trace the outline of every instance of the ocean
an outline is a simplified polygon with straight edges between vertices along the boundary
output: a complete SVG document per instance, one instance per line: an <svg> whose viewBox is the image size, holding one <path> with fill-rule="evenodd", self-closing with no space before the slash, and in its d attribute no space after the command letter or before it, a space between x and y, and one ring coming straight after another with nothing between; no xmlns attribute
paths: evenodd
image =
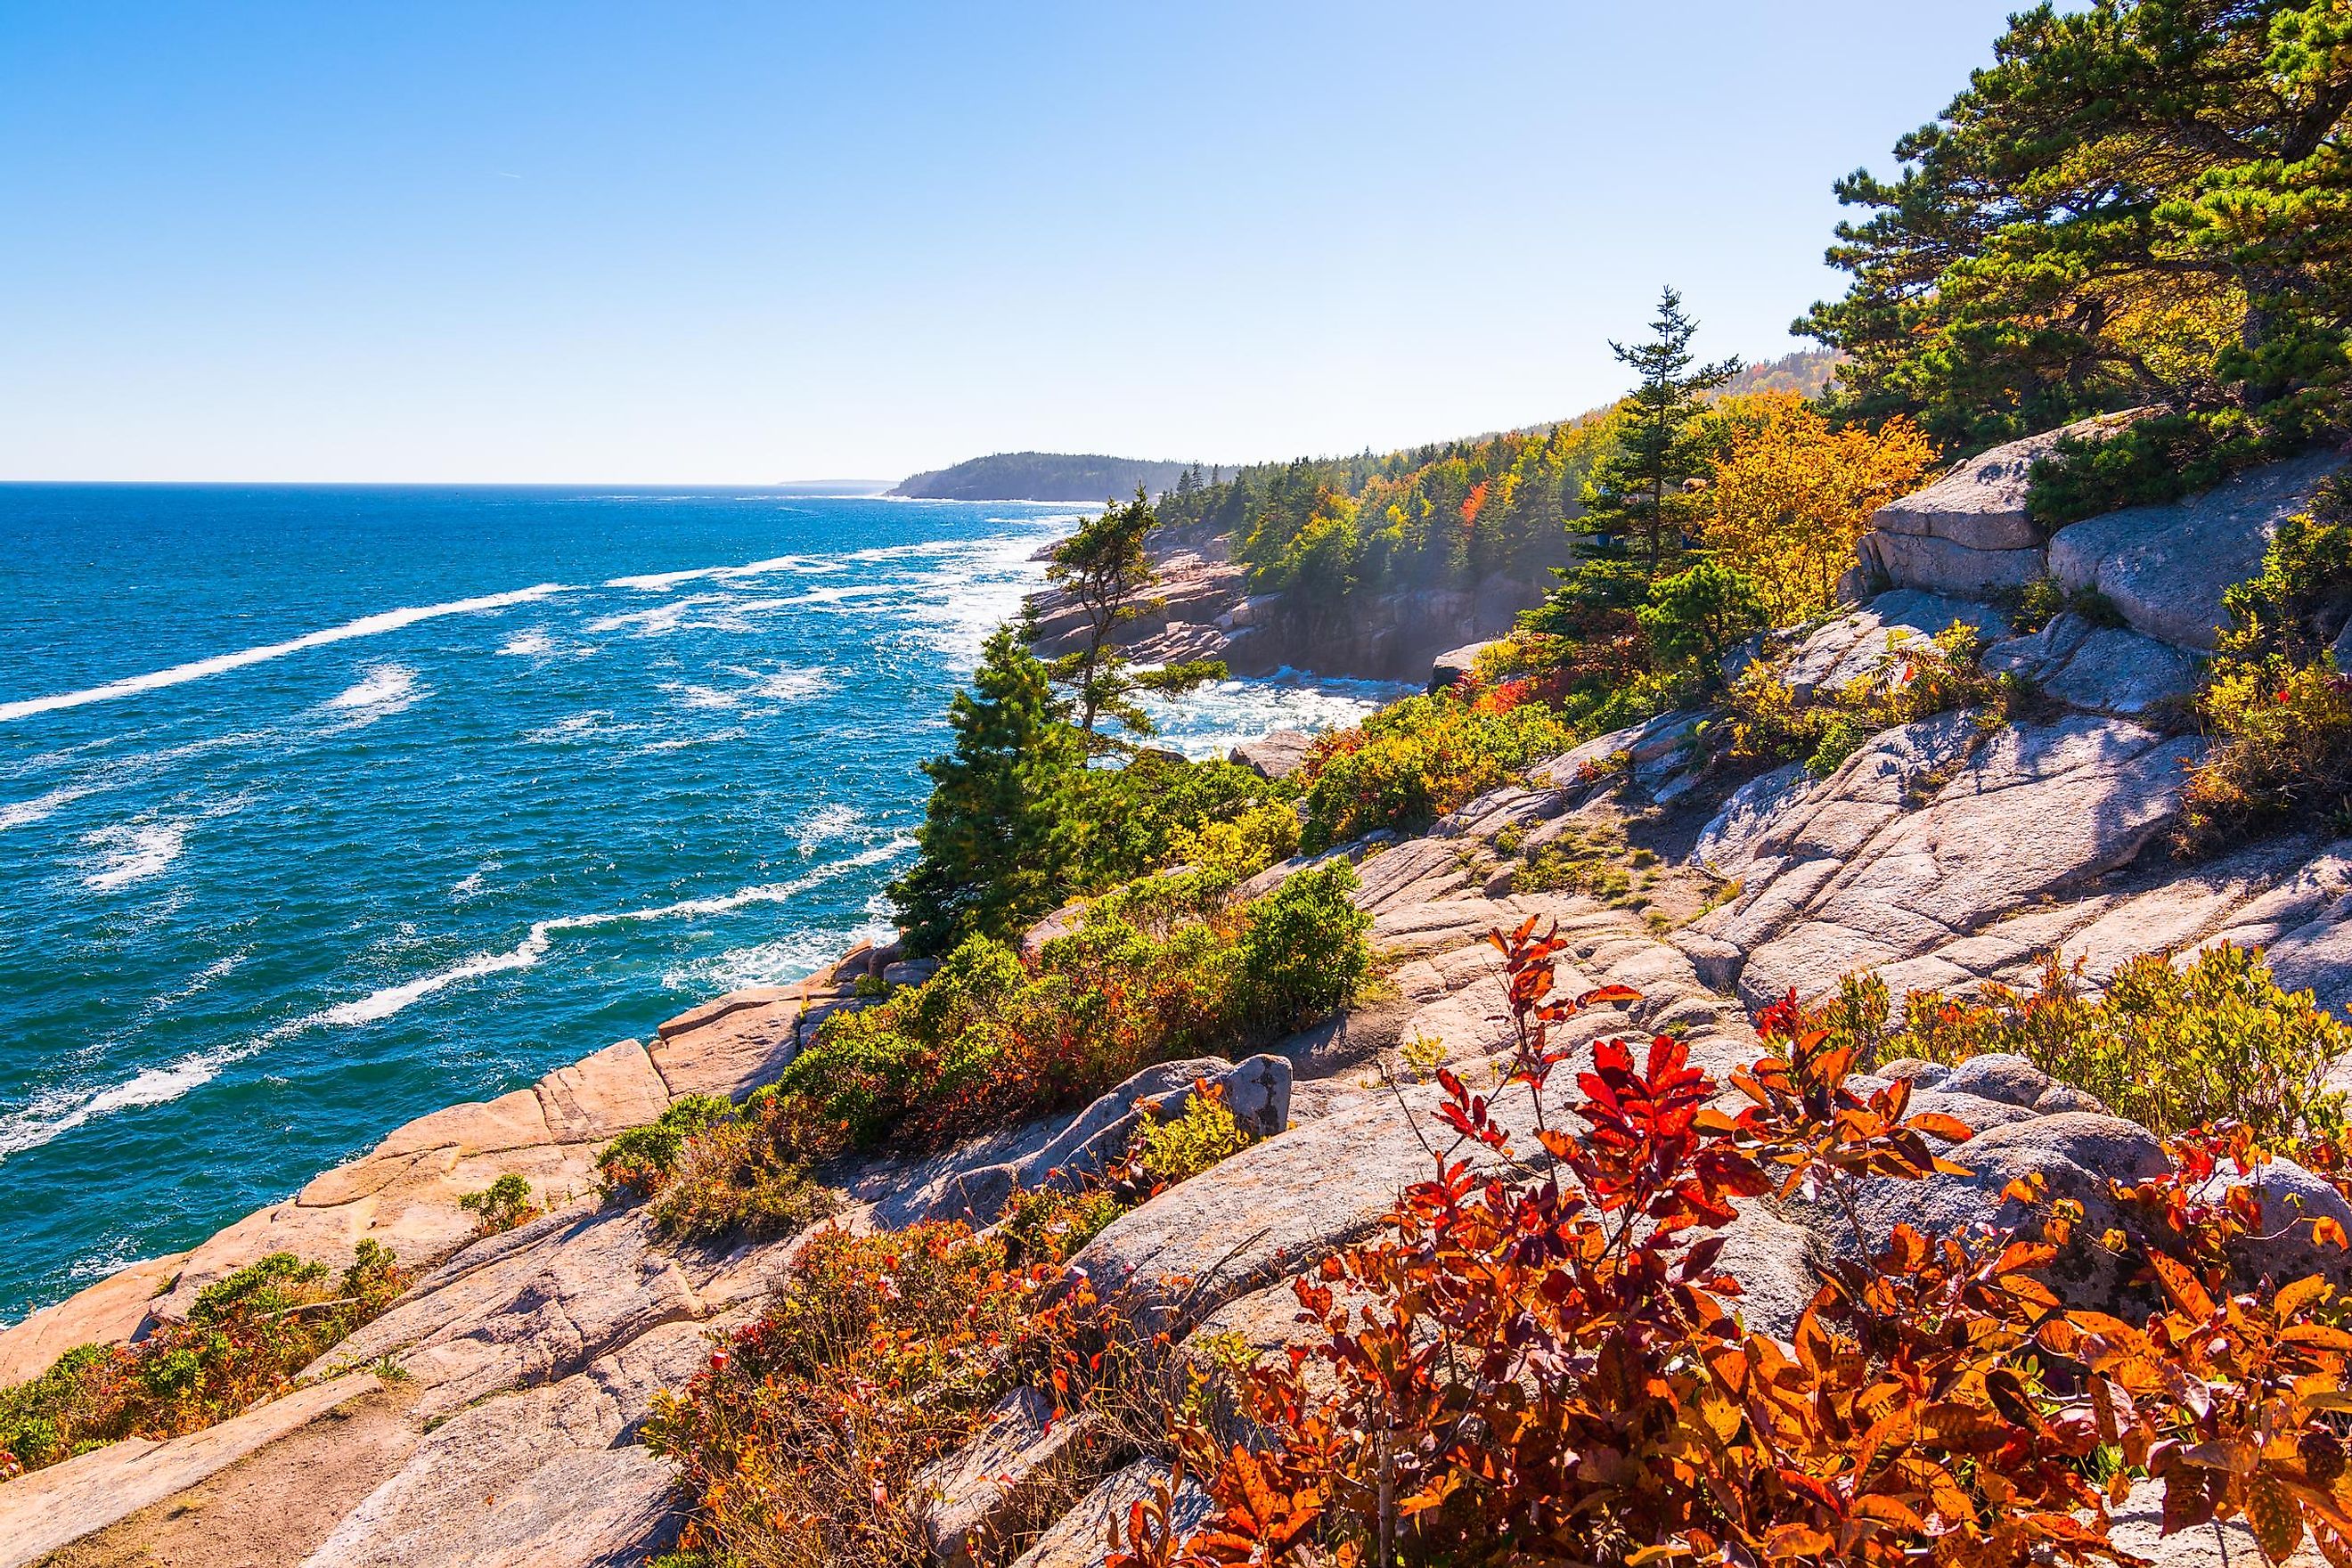
<svg viewBox="0 0 2352 1568"><path fill-rule="evenodd" d="M981 640L1042 578L1035 552L1076 519L1071 507L813 498L772 490L0 485L0 1321L11 1321L132 1260L184 1248L429 1110L500 1093L725 990L799 978L856 940L888 931L885 883L907 866L948 699L972 669ZM1352 682L1232 681L1160 710L1168 745L1202 756L1276 727L1345 723L1393 693Z"/></svg>

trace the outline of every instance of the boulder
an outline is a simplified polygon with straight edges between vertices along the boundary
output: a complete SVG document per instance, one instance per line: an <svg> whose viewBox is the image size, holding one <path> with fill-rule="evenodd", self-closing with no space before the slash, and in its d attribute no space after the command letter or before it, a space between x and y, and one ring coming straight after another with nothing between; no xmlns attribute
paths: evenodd
<svg viewBox="0 0 2352 1568"><path fill-rule="evenodd" d="M1440 654L1433 660L1427 689L1432 694L1446 689L1474 673L1478 657L1495 645L1497 639L1489 639L1468 644Z"/></svg>
<svg viewBox="0 0 2352 1568"><path fill-rule="evenodd" d="M1108 1478L1043 1534L1014 1563L1013 1568L1102 1568L1109 1554L1109 1535L1114 1523L1124 1531L1132 1506L1145 1500L1171 1478L1168 1467L1158 1459L1140 1459ZM1172 1533L1179 1537L1203 1525L1213 1513L1213 1503L1190 1478L1174 1489L1170 1521Z"/></svg>
<svg viewBox="0 0 2352 1568"><path fill-rule="evenodd" d="M2306 508L2317 483L2344 466L2344 455L2327 451L2247 470L2200 494L2161 504L2129 508L2079 521L2060 531L2048 545L2049 570L2068 591L2096 590L2112 602L2135 630L2181 648L2210 653L2225 621L2222 591L2254 575L2279 521Z"/></svg>
<svg viewBox="0 0 2352 1568"><path fill-rule="evenodd" d="M2032 467L2067 436L2091 436L2115 428L2135 416L2104 416L1998 447L1960 464L1931 486L1889 503L1874 514L1859 552L1860 579L1882 578L1902 587L1974 595L2022 587L2049 573L2043 531L2027 509Z"/></svg>
<svg viewBox="0 0 2352 1568"><path fill-rule="evenodd" d="M918 1517L933 1562L959 1568L973 1563L1008 1521L1014 1521L1034 1492L1051 1487L1055 1472L1090 1429L1083 1419L1055 1421L1051 1400L1035 1389L1021 1388L1001 1400L980 1429L961 1448L921 1468L913 1479L912 1490Z"/></svg>
<svg viewBox="0 0 2352 1568"><path fill-rule="evenodd" d="M1314 741L1307 732L1293 729L1278 729L1258 739L1235 744L1227 754L1229 762L1249 768L1270 781L1284 778L1302 766Z"/></svg>
<svg viewBox="0 0 2352 1568"><path fill-rule="evenodd" d="M2095 434L2108 422L2095 418L1997 447L1961 463L1927 488L1883 506L1870 520L1874 531L1901 536L1936 538L1973 552L2027 550L2044 543L2044 532L2027 510L2032 467L2052 452L2063 437Z"/></svg>

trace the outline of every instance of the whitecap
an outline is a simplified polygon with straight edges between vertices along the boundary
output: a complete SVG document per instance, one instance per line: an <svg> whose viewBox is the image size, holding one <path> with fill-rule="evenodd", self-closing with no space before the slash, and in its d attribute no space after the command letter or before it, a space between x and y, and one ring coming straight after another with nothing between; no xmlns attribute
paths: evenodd
<svg viewBox="0 0 2352 1568"><path fill-rule="evenodd" d="M871 922L864 926L813 931L688 961L664 973L662 984L671 991L698 995L719 994L756 986L786 984L817 972L858 942L886 942L896 931L887 922Z"/></svg>
<svg viewBox="0 0 2352 1568"><path fill-rule="evenodd" d="M636 637L665 637L683 630L740 635L761 629L754 616L773 609L789 607L791 601L781 598L746 598L728 594L690 595L645 610L613 614L590 622L584 629L591 633L625 631Z"/></svg>
<svg viewBox="0 0 2352 1568"><path fill-rule="evenodd" d="M730 727L697 735L673 738L647 743L636 749L642 752L666 752L743 739L750 732L740 725Z"/></svg>
<svg viewBox="0 0 2352 1568"><path fill-rule="evenodd" d="M256 1052L258 1043L247 1043L189 1055L165 1067L144 1068L131 1079L106 1087L44 1091L23 1109L0 1117L0 1159L40 1146L94 1120L125 1110L167 1103L214 1079L224 1068Z"/></svg>
<svg viewBox="0 0 2352 1568"><path fill-rule="evenodd" d="M865 823L864 814L854 807L836 803L824 805L811 813L798 826L797 843L803 854L813 854L825 843L847 837L857 831Z"/></svg>
<svg viewBox="0 0 2352 1568"><path fill-rule="evenodd" d="M600 735L626 730L629 726L613 726L604 722L614 717L610 710L589 710L567 716L541 728L526 732L521 738L525 743L541 745L564 744L593 738Z"/></svg>
<svg viewBox="0 0 2352 1568"><path fill-rule="evenodd" d="M1291 729L1311 733L1351 726L1382 707L1421 689L1395 683L1349 680L1311 680L1287 675L1269 680L1229 680L1202 687L1178 699L1146 696L1139 701L1159 730L1154 742L1195 760L1223 757L1237 743L1262 738L1274 730Z"/></svg>
<svg viewBox="0 0 2352 1568"><path fill-rule="evenodd" d="M99 853L96 867L82 878L84 887L95 891L111 891L161 874L183 854L188 824L184 821L164 821L142 824L119 824L85 835L80 842Z"/></svg>
<svg viewBox="0 0 2352 1568"><path fill-rule="evenodd" d="M0 805L0 831L31 825L46 818L72 802L95 792L88 786L64 786L51 791L32 800Z"/></svg>
<svg viewBox="0 0 2352 1568"><path fill-rule="evenodd" d="M500 656L536 658L551 654L555 650L554 640L544 628L532 628L519 633L506 640L497 651Z"/></svg>
<svg viewBox="0 0 2352 1568"><path fill-rule="evenodd" d="M290 639L192 662L77 691L0 704L0 721L156 690L341 641L378 635L440 616L489 612L572 590L562 584L547 584L521 590L431 605L397 608Z"/></svg>
<svg viewBox="0 0 2352 1568"><path fill-rule="evenodd" d="M351 1026L383 1021L432 994L464 982L535 967L560 935L613 925L721 914L753 904L786 901L851 871L897 857L912 847L911 837L900 835L851 857L822 866L796 879L779 883L762 884L725 894L633 910L558 917L534 923L516 947L501 952L476 954L446 968L372 992L366 996L331 1006L287 1026L289 1030L315 1026Z"/></svg>
<svg viewBox="0 0 2352 1568"><path fill-rule="evenodd" d="M420 685L415 669L394 662L366 667L353 685L328 700L324 706L346 716L338 730L358 729L406 709L429 693L429 689Z"/></svg>

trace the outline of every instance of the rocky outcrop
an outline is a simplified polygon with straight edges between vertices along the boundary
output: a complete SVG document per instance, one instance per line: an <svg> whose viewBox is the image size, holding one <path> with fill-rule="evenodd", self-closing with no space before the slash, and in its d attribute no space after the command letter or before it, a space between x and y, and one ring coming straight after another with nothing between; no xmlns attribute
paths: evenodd
<svg viewBox="0 0 2352 1568"><path fill-rule="evenodd" d="M2046 532L2027 510L2031 468L2066 435L2095 436L2134 416L2111 415L2006 445L1963 463L1934 485L1880 509L1860 546L1862 574L1895 585L1983 599L2049 576L2068 592L2102 595L2134 632L2180 649L2210 653L2223 617L2222 590L2252 575L2280 520L2305 507L2319 481L2343 466L2346 455L2329 450L2242 473L2207 491L2168 503L2119 510Z"/></svg>
<svg viewBox="0 0 2352 1568"><path fill-rule="evenodd" d="M2227 620L2221 603L2224 590L2254 575L2280 521L2306 508L2319 481L2344 466L2343 453L2328 451L2243 472L2200 494L2165 504L2128 508L2075 523L2056 533L2047 548L2050 572L2069 591L2095 590L2112 603L2136 630L2184 648L2210 652Z"/></svg>
<svg viewBox="0 0 2352 1568"><path fill-rule="evenodd" d="M1297 730L1279 729L1259 739L1240 743L1231 749L1227 760L1250 768L1270 781L1285 778L1303 765L1313 743L1313 737Z"/></svg>

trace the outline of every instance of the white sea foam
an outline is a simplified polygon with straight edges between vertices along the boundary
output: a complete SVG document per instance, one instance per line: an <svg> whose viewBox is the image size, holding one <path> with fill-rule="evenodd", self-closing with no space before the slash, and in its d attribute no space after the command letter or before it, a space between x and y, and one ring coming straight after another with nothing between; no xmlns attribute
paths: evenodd
<svg viewBox="0 0 2352 1568"><path fill-rule="evenodd" d="M287 640L195 661L80 690L0 704L0 721L153 691L341 641L379 635L439 616L488 612L571 591L562 584L546 584L521 590L431 605L397 608Z"/></svg>
<svg viewBox="0 0 2352 1568"><path fill-rule="evenodd" d="M824 844L845 837L857 831L865 822L864 814L853 807L836 803L824 805L812 813L798 826L797 843L803 854L813 854Z"/></svg>
<svg viewBox="0 0 2352 1568"><path fill-rule="evenodd" d="M533 967L547 954L558 936L617 924L720 914L752 904L785 901L857 868L894 858L911 847L911 840L901 836L784 882L759 885L725 894L635 910L559 917L534 923L520 942L505 952L475 954L453 965L324 1009L293 1026L351 1026L381 1021L438 992L467 981Z"/></svg>
<svg viewBox="0 0 2352 1568"><path fill-rule="evenodd" d="M1144 698L1141 703L1160 730L1155 742L1195 760L1223 756L1237 742L1257 739L1278 728L1311 732L1353 725L1379 708L1418 689L1384 682L1277 680L1274 681L1226 681L1213 684L1177 699Z"/></svg>
<svg viewBox="0 0 2352 1568"><path fill-rule="evenodd" d="M160 874L183 854L188 824L183 820L145 823L119 824L85 835L80 842L98 853L94 867L83 879L83 887L95 891L111 891Z"/></svg>
<svg viewBox="0 0 2352 1568"><path fill-rule="evenodd" d="M833 563L821 557L788 555L742 564L699 567L669 572L620 577L609 580L604 586L654 592L666 591L694 581L730 581L778 573L834 569Z"/></svg>
<svg viewBox="0 0 2352 1568"><path fill-rule="evenodd" d="M323 705L341 716L337 730L360 728L411 707L430 690L420 685L415 669L394 662L365 667L359 680Z"/></svg>
<svg viewBox="0 0 2352 1568"><path fill-rule="evenodd" d="M664 973L664 987L690 994L718 994L755 986L789 984L814 973L858 941L886 942L896 929L888 921L876 921L856 927L813 931L688 961Z"/></svg>
<svg viewBox="0 0 2352 1568"><path fill-rule="evenodd" d="M544 628L531 628L519 633L506 640L497 651L503 656L534 658L545 656L554 651L555 644L550 634Z"/></svg>
<svg viewBox="0 0 2352 1568"><path fill-rule="evenodd" d="M677 737L647 743L636 749L641 752L658 753L726 742L744 738L749 731L740 726L731 726L724 729L696 735Z"/></svg>
<svg viewBox="0 0 2352 1568"><path fill-rule="evenodd" d="M632 728L628 726L614 726L608 722L613 717L611 710L589 710L567 716L541 728L526 732L522 737L525 743L541 745L571 743Z"/></svg>
<svg viewBox="0 0 2352 1568"><path fill-rule="evenodd" d="M25 1108L0 1117L0 1159L45 1144L94 1120L124 1110L167 1103L214 1079L224 1068L260 1049L257 1041L192 1054L164 1067L145 1068L129 1079L105 1087L49 1090L37 1094Z"/></svg>
<svg viewBox="0 0 2352 1568"><path fill-rule="evenodd" d="M31 825L46 818L72 802L94 792L89 786L63 786L31 800L0 805L0 831Z"/></svg>

